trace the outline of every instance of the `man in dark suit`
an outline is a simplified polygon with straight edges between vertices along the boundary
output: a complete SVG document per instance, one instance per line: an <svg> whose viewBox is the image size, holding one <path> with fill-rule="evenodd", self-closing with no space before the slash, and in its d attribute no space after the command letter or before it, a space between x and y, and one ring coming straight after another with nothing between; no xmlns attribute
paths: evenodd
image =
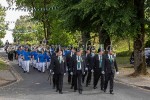
<svg viewBox="0 0 150 100"><path fill-rule="evenodd" d="M91 52L87 57L87 63L89 64L88 69L88 74L86 82L86 86L87 88L89 84L90 86L92 74L94 72L93 67L94 63L95 49L94 47L91 48Z"/></svg>
<svg viewBox="0 0 150 100"><path fill-rule="evenodd" d="M94 60L94 69L93 67L94 71L94 89L98 88L96 87L99 80L100 79L101 79L100 86L101 86L101 90L104 90L104 60L103 49L101 48L98 49L98 53L99 54L95 55Z"/></svg>
<svg viewBox="0 0 150 100"><path fill-rule="evenodd" d="M82 55L82 50L78 48L76 54L77 55L73 57L72 68L72 72L75 77L74 80L74 91L75 93L78 87L79 94L82 94L82 89L83 91L82 86L82 76L85 72L85 62L81 55Z"/></svg>
<svg viewBox="0 0 150 100"><path fill-rule="evenodd" d="M50 72L51 74L54 63L54 59L57 55L57 53L55 51L51 56L51 61L50 68ZM53 89L55 89L56 85L56 74L54 73L53 74L52 78L53 77L52 79L53 81ZM54 70L53 68L53 72L55 71Z"/></svg>
<svg viewBox="0 0 150 100"><path fill-rule="evenodd" d="M62 51L59 46L56 51L57 55L54 57L52 65L53 66L52 71L54 71L54 73L56 76L55 75L56 81L56 93L58 90L60 94L63 94L62 90L63 84L63 78L66 73L66 61L64 57L62 55Z"/></svg>
<svg viewBox="0 0 150 100"><path fill-rule="evenodd" d="M114 80L115 71L117 75L118 74L119 74L117 65L116 61L116 57L113 53L111 49L109 49L108 52L109 53L105 55L104 64L105 79L104 90L105 93L108 85L108 81L110 84L110 94L114 94L113 92Z"/></svg>
<svg viewBox="0 0 150 100"><path fill-rule="evenodd" d="M72 64L72 59L75 54L76 51L75 50L72 46L70 52L66 57L67 64L68 70L68 83L70 84L72 80L71 70Z"/></svg>
<svg viewBox="0 0 150 100"><path fill-rule="evenodd" d="M88 57L89 53L90 55L90 48L88 47L86 51L86 55L85 53L84 57L86 68L85 69L85 73L82 78L82 83L84 83L85 78L87 75L89 66Z"/></svg>

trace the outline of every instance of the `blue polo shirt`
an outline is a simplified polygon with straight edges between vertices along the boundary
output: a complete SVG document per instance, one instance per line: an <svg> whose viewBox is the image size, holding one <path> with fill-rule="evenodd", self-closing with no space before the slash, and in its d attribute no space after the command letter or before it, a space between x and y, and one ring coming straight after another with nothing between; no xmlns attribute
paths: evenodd
<svg viewBox="0 0 150 100"><path fill-rule="evenodd" d="M34 58L34 60L37 60L38 56L38 54L35 50L34 52L33 50L32 55Z"/></svg>
<svg viewBox="0 0 150 100"><path fill-rule="evenodd" d="M39 62L43 62L41 63L46 62L46 58L45 54L39 54L38 57L39 58Z"/></svg>
<svg viewBox="0 0 150 100"><path fill-rule="evenodd" d="M50 53L52 56L54 52L54 48L50 48Z"/></svg>
<svg viewBox="0 0 150 100"><path fill-rule="evenodd" d="M23 55L25 51L26 50L22 50L21 49L20 54L22 57Z"/></svg>
<svg viewBox="0 0 150 100"><path fill-rule="evenodd" d="M50 62L51 58L47 53L46 58L47 62Z"/></svg>
<svg viewBox="0 0 150 100"><path fill-rule="evenodd" d="M20 55L21 51L19 50L17 50L17 54Z"/></svg>
<svg viewBox="0 0 150 100"><path fill-rule="evenodd" d="M30 60L31 53L27 51L24 51L23 53L24 59L25 61Z"/></svg>
<svg viewBox="0 0 150 100"><path fill-rule="evenodd" d="M71 53L71 50L67 50L67 55Z"/></svg>

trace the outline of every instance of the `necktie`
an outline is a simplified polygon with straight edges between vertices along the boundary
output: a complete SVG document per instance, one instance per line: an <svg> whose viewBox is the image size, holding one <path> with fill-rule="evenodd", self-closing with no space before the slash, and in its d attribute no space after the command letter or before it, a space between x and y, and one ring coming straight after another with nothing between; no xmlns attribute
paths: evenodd
<svg viewBox="0 0 150 100"><path fill-rule="evenodd" d="M112 64L112 55L110 55L110 61Z"/></svg>
<svg viewBox="0 0 150 100"><path fill-rule="evenodd" d="M58 57L59 63L61 63L61 61L60 57Z"/></svg>
<svg viewBox="0 0 150 100"><path fill-rule="evenodd" d="M77 65L79 71L80 69L80 57L78 55L78 62Z"/></svg>
<svg viewBox="0 0 150 100"><path fill-rule="evenodd" d="M103 56L99 55L99 66L101 69L102 65L101 67L102 61L102 57Z"/></svg>
<svg viewBox="0 0 150 100"><path fill-rule="evenodd" d="M71 58L73 54L72 53L71 51Z"/></svg>

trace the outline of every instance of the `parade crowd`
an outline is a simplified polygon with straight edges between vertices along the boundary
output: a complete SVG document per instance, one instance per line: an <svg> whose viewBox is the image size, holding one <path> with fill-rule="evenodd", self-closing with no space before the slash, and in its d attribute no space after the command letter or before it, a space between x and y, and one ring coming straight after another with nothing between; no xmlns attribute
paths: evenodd
<svg viewBox="0 0 150 100"><path fill-rule="evenodd" d="M58 92L63 95L63 82L64 76L68 76L67 77L68 84L70 84L70 88L75 90L74 91L74 92L78 91L80 95L81 93L82 95L83 87L84 82L87 88L88 87L92 83L93 87L95 90L97 87L98 82L100 83L100 87L101 91L107 92L108 83L110 85L109 88L109 92L110 94L114 94L113 90L114 86L114 78L115 74L119 74L117 65L116 60L116 56L113 52L111 47L110 47L106 50L100 46L98 50L97 50L92 46L87 47L85 51L81 48L75 48L72 46L68 47L54 46L33 46L17 46L9 45L7 49L8 57L9 60L13 61L13 57L14 58L19 61L18 62L19 67L22 68L24 73L31 73L29 68L33 68L42 73L45 73L47 69L52 77L53 89L56 89L56 92ZM93 78L93 83L91 82Z"/></svg>

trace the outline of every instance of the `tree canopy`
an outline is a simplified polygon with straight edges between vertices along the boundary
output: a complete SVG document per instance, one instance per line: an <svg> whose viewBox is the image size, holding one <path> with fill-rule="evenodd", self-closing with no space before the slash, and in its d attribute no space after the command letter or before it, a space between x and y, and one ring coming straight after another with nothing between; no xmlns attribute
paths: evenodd
<svg viewBox="0 0 150 100"><path fill-rule="evenodd" d="M0 40L2 37L3 39L6 33L7 25L5 22L5 12L1 5L0 6Z"/></svg>

